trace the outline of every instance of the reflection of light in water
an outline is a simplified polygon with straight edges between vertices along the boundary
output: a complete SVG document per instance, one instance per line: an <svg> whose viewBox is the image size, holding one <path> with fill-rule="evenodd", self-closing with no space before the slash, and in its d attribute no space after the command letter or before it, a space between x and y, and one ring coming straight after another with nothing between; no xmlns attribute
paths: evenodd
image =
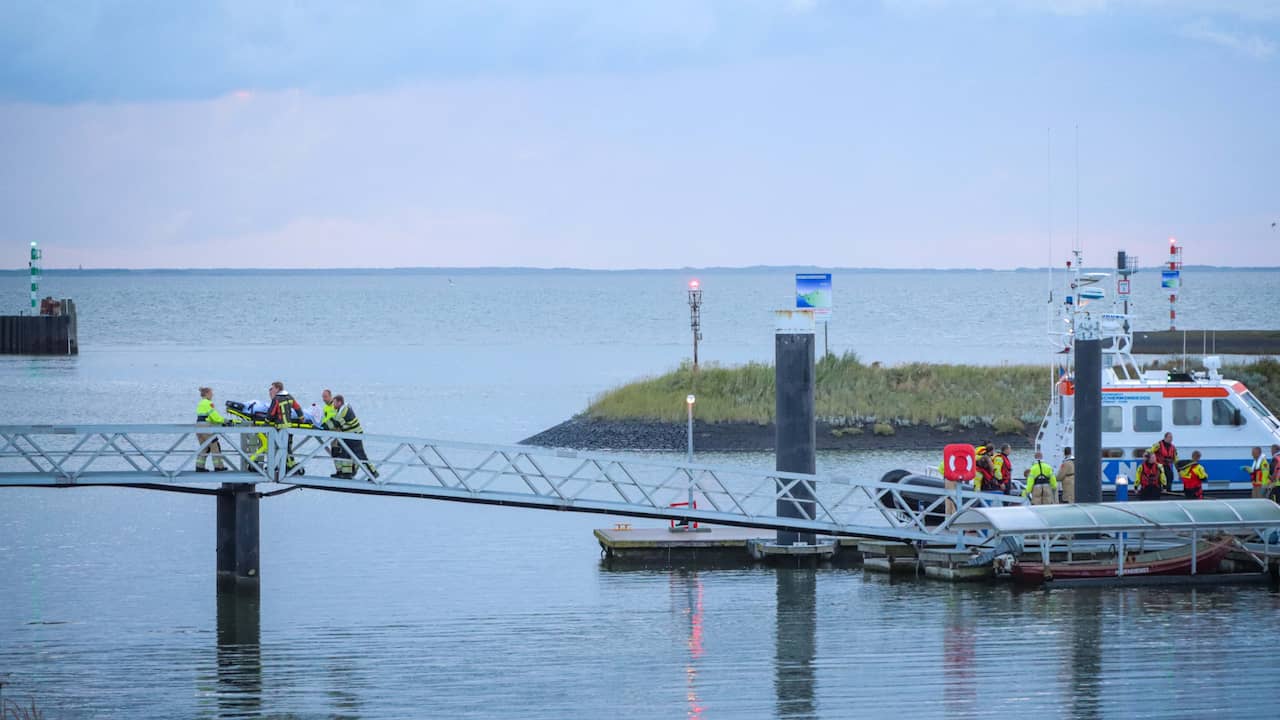
<svg viewBox="0 0 1280 720"><path fill-rule="evenodd" d="M695 572L686 577L687 603L683 611L688 618L689 626L689 636L686 643L689 653L689 662L685 665L686 687L686 699L689 706L687 714L688 718L701 718L704 708L698 695L696 684L698 670L695 663L703 654L703 589L701 580Z"/></svg>

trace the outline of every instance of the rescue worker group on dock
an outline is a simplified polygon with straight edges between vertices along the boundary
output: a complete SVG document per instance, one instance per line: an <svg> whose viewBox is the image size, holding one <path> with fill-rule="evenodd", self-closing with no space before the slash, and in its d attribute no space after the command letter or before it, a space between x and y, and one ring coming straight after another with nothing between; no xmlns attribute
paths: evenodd
<svg viewBox="0 0 1280 720"><path fill-rule="evenodd" d="M227 426L245 423L274 427L314 428L346 433L363 434L363 428L353 409L341 394L334 395L328 388L322 391L320 405L305 409L285 388L283 381L274 381L268 389L269 403L263 404L255 401L247 403L227 401L228 418L220 414L213 403L214 393L211 387L199 387L200 397L196 412L196 424L207 426ZM349 480L356 476L358 468L362 468L371 479L378 476L377 469L369 463L362 439L347 438L332 440L328 448L336 470L330 477ZM200 447L196 461L196 472L210 472L208 465L211 458L214 472L229 471L217 436L210 431L195 434ZM259 446L249 456L250 462L261 463L266 450L266 434L258 434ZM286 467L292 470L296 464L293 454L291 437ZM304 468L297 468L297 475L305 474Z"/></svg>
<svg viewBox="0 0 1280 720"><path fill-rule="evenodd" d="M1137 487L1139 500L1158 500L1171 491L1174 478L1181 479L1185 499L1203 499L1205 486L1209 479L1201 460L1200 450L1193 451L1190 459L1180 464L1172 433L1167 433L1143 453L1143 461L1138 467L1134 480ZM1036 450L1034 463L1023 471L1023 488L1020 494L1034 505L1075 503L1075 462L1071 447L1066 447L1057 472ZM974 476L972 482L974 490L1007 495L1015 490L1012 481L1013 469L1009 454L1011 447L1007 443L997 449L992 442L974 446ZM1270 498L1280 504L1280 445L1272 444L1270 461L1259 446L1252 449L1253 464L1240 468L1250 477L1253 498ZM944 466L940 463L939 472L945 475Z"/></svg>

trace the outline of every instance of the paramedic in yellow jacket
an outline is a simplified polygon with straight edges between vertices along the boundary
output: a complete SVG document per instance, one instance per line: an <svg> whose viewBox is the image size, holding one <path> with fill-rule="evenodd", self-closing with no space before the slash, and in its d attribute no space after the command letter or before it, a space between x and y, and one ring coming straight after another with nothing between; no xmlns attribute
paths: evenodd
<svg viewBox="0 0 1280 720"><path fill-rule="evenodd" d="M1057 504L1058 482L1051 465L1043 461L1043 454L1038 450L1035 454L1035 461L1027 471L1026 482L1022 495L1025 499L1030 494L1032 505L1038 505Z"/></svg>
<svg viewBox="0 0 1280 720"><path fill-rule="evenodd" d="M196 463L196 472L208 472L207 464L208 458L212 455L215 473L229 470L225 463L217 436L211 433L204 433L196 432L196 438L201 447L198 453ZM213 401L213 390L208 387L200 387L199 391L200 395L196 413L196 423L219 426L224 424L225 420L217 411Z"/></svg>

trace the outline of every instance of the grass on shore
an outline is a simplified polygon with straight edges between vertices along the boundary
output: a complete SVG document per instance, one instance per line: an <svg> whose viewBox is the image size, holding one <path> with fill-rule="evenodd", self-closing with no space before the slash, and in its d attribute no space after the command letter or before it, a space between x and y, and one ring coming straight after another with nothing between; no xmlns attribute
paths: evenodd
<svg viewBox="0 0 1280 720"><path fill-rule="evenodd" d="M854 353L820 359L816 368L816 412L819 420L835 426L853 427L869 424L991 426L1000 432L1020 432L1039 423L1045 412L1049 394L1050 370L1044 366L980 366L915 363L891 367L862 364ZM752 363L737 367L701 366L698 372L696 417L703 422L735 421L768 424L774 417L774 369L770 364ZM685 396L693 386L692 367L686 362L680 368L656 377L645 378L605 392L591 403L585 413L588 418L619 420L634 419L680 422L685 419ZM1223 375L1244 382L1269 407L1280 410L1280 364L1271 359L1223 368Z"/></svg>

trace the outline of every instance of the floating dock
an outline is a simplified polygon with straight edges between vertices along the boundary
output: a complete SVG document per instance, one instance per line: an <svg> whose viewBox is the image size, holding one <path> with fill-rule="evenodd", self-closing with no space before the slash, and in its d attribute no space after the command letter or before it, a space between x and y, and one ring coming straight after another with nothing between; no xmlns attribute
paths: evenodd
<svg viewBox="0 0 1280 720"><path fill-rule="evenodd" d="M953 581L987 580L994 577L991 566L968 566L973 550L948 548L925 548L918 550L910 543L855 537L820 537L815 545L779 546L768 531L729 527L705 526L695 531L672 530L668 528L634 528L628 523L619 523L612 528L596 529L594 533L606 562L642 566L742 567L758 564L824 563L839 567L863 567L867 570L887 573L917 575Z"/></svg>
<svg viewBox="0 0 1280 720"><path fill-rule="evenodd" d="M596 529L594 533L606 562L642 565L690 565L720 567L741 567L763 562L819 561L842 565L855 565L861 562L857 538L823 539L827 541L813 546L779 546L770 531L757 529L715 526L703 526L695 530L687 530L664 528L634 528L628 523L618 523L612 528Z"/></svg>
<svg viewBox="0 0 1280 720"><path fill-rule="evenodd" d="M819 536L815 544L780 546L767 530L705 525L695 530L661 527L635 528L629 523L618 523L613 527L593 531L606 563L639 567L684 567L727 568L757 565L823 564L838 567L861 567L867 571L934 579L951 582L1011 581L1007 575L998 575L992 563L976 564L972 562L981 549L974 547L917 546L910 543L872 538ZM1243 544L1222 561L1217 571L1194 575L1145 576L1136 574L1119 577L1045 581L1046 588L1128 585L1192 586L1234 585L1274 582L1280 575L1280 548L1258 544ZM1049 547L1042 551L1038 540L1031 540L1022 548L1020 559L1033 562L1047 556L1054 562L1102 559L1113 556L1112 541L1090 540L1075 542L1052 541ZM1170 541L1155 539L1149 545L1159 547ZM1266 561L1266 571L1259 566L1260 558Z"/></svg>

